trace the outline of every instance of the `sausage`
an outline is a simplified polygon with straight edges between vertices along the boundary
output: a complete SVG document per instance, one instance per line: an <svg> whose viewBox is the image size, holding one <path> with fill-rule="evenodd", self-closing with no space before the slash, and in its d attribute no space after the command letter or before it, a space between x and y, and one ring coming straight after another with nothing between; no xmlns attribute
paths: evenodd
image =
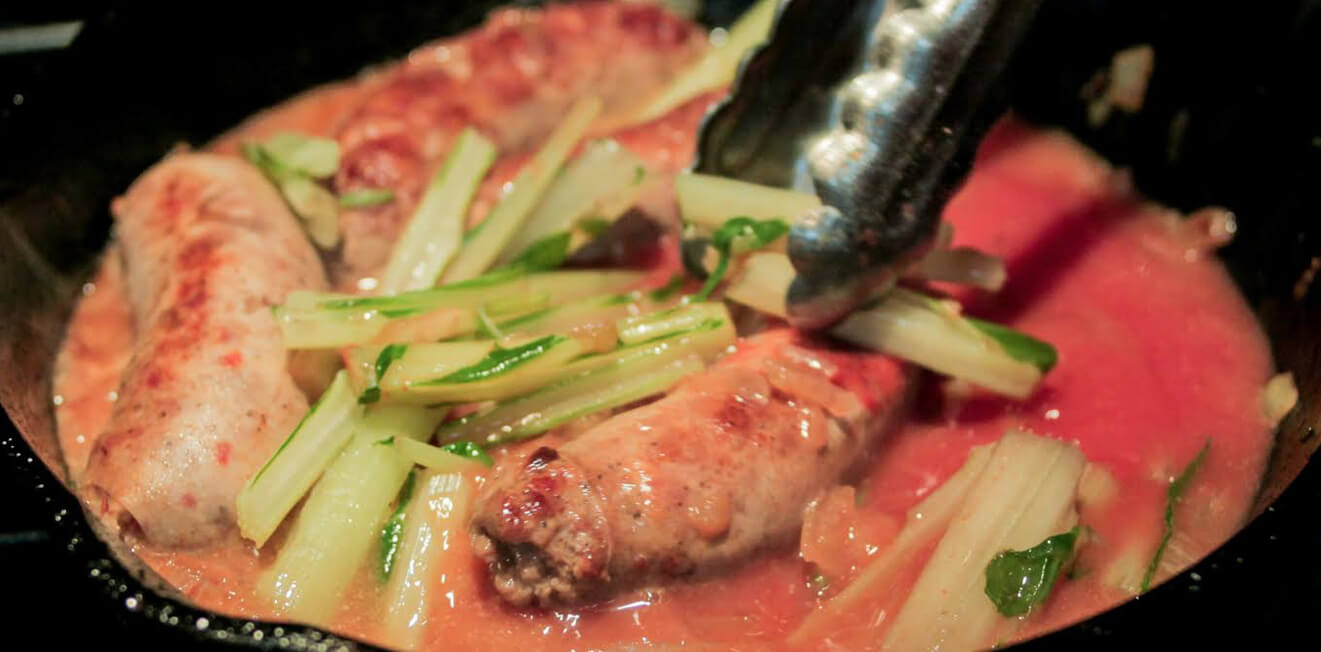
<svg viewBox="0 0 1321 652"><path fill-rule="evenodd" d="M791 542L801 526L803 507L821 492L844 479L906 405L911 374L903 364L881 355L835 351L784 328L743 340L736 353L683 383L661 400L620 414L560 446L540 446L504 461L476 499L471 530L476 553L488 565L495 590L514 606L561 606L597 600L620 588L717 572L747 560L755 552Z"/></svg>
<svg viewBox="0 0 1321 652"><path fill-rule="evenodd" d="M345 211L341 217L343 248L332 269L336 287L352 291L360 278L378 273L432 175L462 128L472 126L492 140L507 160L497 165L474 206L479 214L526 158L520 155L540 143L577 98L597 93L605 106L591 133L600 134L616 129L666 81L700 54L705 45L702 30L650 3L584 2L547 5L544 9L505 9L494 12L483 26L461 36L427 45L411 53L404 62L385 72L337 134L343 156L334 183L339 193L365 188L393 189L395 201L380 206ZM677 164L688 164L686 155Z"/></svg>
<svg viewBox="0 0 1321 652"><path fill-rule="evenodd" d="M112 416L93 447L79 490L91 512L118 534L167 547L194 547L222 537L234 524L234 502L239 488L296 425L308 404L286 371L286 356L271 308L293 289L323 289L327 283L317 254L271 184L254 168L236 157L185 153L169 156L142 175L112 206L136 333L132 358L126 369Z"/></svg>

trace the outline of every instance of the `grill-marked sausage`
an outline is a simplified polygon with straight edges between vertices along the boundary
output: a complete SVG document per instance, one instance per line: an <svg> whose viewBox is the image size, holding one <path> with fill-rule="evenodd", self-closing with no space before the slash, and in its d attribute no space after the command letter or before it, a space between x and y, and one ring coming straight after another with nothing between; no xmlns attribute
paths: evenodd
<svg viewBox="0 0 1321 652"><path fill-rule="evenodd" d="M747 560L752 553L789 542L799 531L804 506L822 491L839 483L866 454L904 406L910 379L903 364L877 354L828 351L786 329L742 340L736 353L686 381L661 400L618 415L562 445L534 447L501 466L476 501L472 533L477 553L488 563L496 591L517 606L574 604L597 599L618 588L718 571Z"/></svg>
<svg viewBox="0 0 1321 652"><path fill-rule="evenodd" d="M388 71L337 134L344 156L334 183L339 193L362 188L388 188L394 191L394 201L379 206L345 211L341 219L344 247L333 271L337 287L352 291L361 277L375 274L382 267L434 170L438 169L453 140L464 127L472 126L494 141L503 155L514 155L496 166L478 198L475 212L482 213L524 161L523 153L539 144L578 98L595 94L604 101L604 111L591 131L599 135L615 129L665 82L700 53L705 44L702 30L650 3L582 2L550 5L542 9L505 9L494 12L483 26L456 38L443 40L415 50L404 62Z"/></svg>

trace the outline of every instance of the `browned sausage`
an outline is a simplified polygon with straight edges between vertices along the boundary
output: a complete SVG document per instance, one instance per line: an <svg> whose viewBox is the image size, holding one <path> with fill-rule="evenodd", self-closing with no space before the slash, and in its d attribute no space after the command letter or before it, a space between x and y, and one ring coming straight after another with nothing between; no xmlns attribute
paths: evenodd
<svg viewBox="0 0 1321 652"><path fill-rule="evenodd" d="M776 331L742 341L738 352L683 383L664 399L618 415L560 447L542 446L504 463L477 498L472 529L476 552L488 563L496 591L515 606L548 606L593 600L617 588L717 571L746 560L752 553L790 541L800 528L803 507L824 489L838 484L905 405L910 375L900 363L880 355L834 351L802 341L791 331Z"/></svg>
<svg viewBox="0 0 1321 652"><path fill-rule="evenodd" d="M516 155L538 145L578 97L599 94L606 109L592 131L599 135L617 127L667 80L703 51L703 31L651 3L582 2L550 5L543 9L505 9L495 12L480 29L417 49L402 63L384 73L337 135L344 156L334 183L340 192L361 188L391 188L396 200L377 207L346 211L342 217L343 249L334 271L338 288L352 290L359 278L379 272L426 185L461 129L472 125L496 143L502 153ZM476 206L479 213L519 167L520 156L496 166Z"/></svg>
<svg viewBox="0 0 1321 652"><path fill-rule="evenodd" d="M222 536L234 523L234 501L239 488L298 422L308 405L286 371L286 354L270 308L293 289L326 287L319 258L272 185L254 168L237 158L211 154L176 154L149 169L112 207L136 328L133 358L126 369L112 417L92 450L80 489L91 511L118 532L164 546L193 546Z"/></svg>

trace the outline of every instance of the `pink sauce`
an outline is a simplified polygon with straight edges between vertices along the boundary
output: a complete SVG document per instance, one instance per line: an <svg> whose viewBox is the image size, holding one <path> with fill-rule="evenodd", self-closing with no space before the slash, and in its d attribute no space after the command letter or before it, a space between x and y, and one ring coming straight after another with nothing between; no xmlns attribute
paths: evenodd
<svg viewBox="0 0 1321 652"><path fill-rule="evenodd" d="M949 206L946 217L956 228L955 244L976 247L1006 259L1011 280L1000 294L961 293L969 313L1000 321L1055 344L1061 362L1032 399L1019 404L976 393L961 404L943 398L932 378L910 421L889 436L862 482L857 531L869 544L854 550L862 562L883 550L907 511L959 467L971 447L994 440L1012 426L1075 443L1115 480L1112 497L1082 506L1081 521L1097 533L1077 564L1086 571L1078 580L1060 582L1048 605L1018 633L1025 636L1072 622L1126 599L1157 544L1168 481L1210 440L1210 453L1176 513L1180 530L1161 576L1207 553L1243 524L1271 446L1271 429L1260 412L1260 390L1273 370L1267 344L1254 318L1217 261L1191 245L1175 216L1127 194L1110 169L1062 135L1036 131L1008 119L988 137L973 176ZM447 598L433 601L424 640L429 647L452 649L522 649L612 647L624 642L707 644L718 649L771 649L821 602L795 549L767 555L726 576L626 595L595 608L574 612L535 612L510 609L490 590L485 571L470 554L466 532L454 540L459 561L434 580ZM104 421L131 323L110 271L75 314L56 385L62 442L73 469ZM279 544L278 537L260 554L237 544L195 554L138 549L146 562L203 607L254 618L268 614L251 593L255 578ZM852 650L877 646L884 632L865 624L894 612L922 562L916 558L906 579L830 630L830 643ZM373 640L382 636L376 583L360 577L336 620L336 630Z"/></svg>

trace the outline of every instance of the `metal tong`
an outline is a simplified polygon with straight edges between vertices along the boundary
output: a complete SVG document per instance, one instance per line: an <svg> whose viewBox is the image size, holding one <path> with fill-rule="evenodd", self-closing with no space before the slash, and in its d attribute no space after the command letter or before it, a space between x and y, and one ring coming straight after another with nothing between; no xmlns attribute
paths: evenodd
<svg viewBox="0 0 1321 652"><path fill-rule="evenodd" d="M771 40L746 60L730 97L707 117L700 134L694 171L780 187L814 188L824 207L794 218L787 249L796 273L787 297L789 321L799 328L813 329L830 325L867 299L872 289L893 279L927 250L934 239L945 202L966 175L979 140L1008 104L1000 82L1009 59L1034 15L1040 0L782 0Z"/></svg>

